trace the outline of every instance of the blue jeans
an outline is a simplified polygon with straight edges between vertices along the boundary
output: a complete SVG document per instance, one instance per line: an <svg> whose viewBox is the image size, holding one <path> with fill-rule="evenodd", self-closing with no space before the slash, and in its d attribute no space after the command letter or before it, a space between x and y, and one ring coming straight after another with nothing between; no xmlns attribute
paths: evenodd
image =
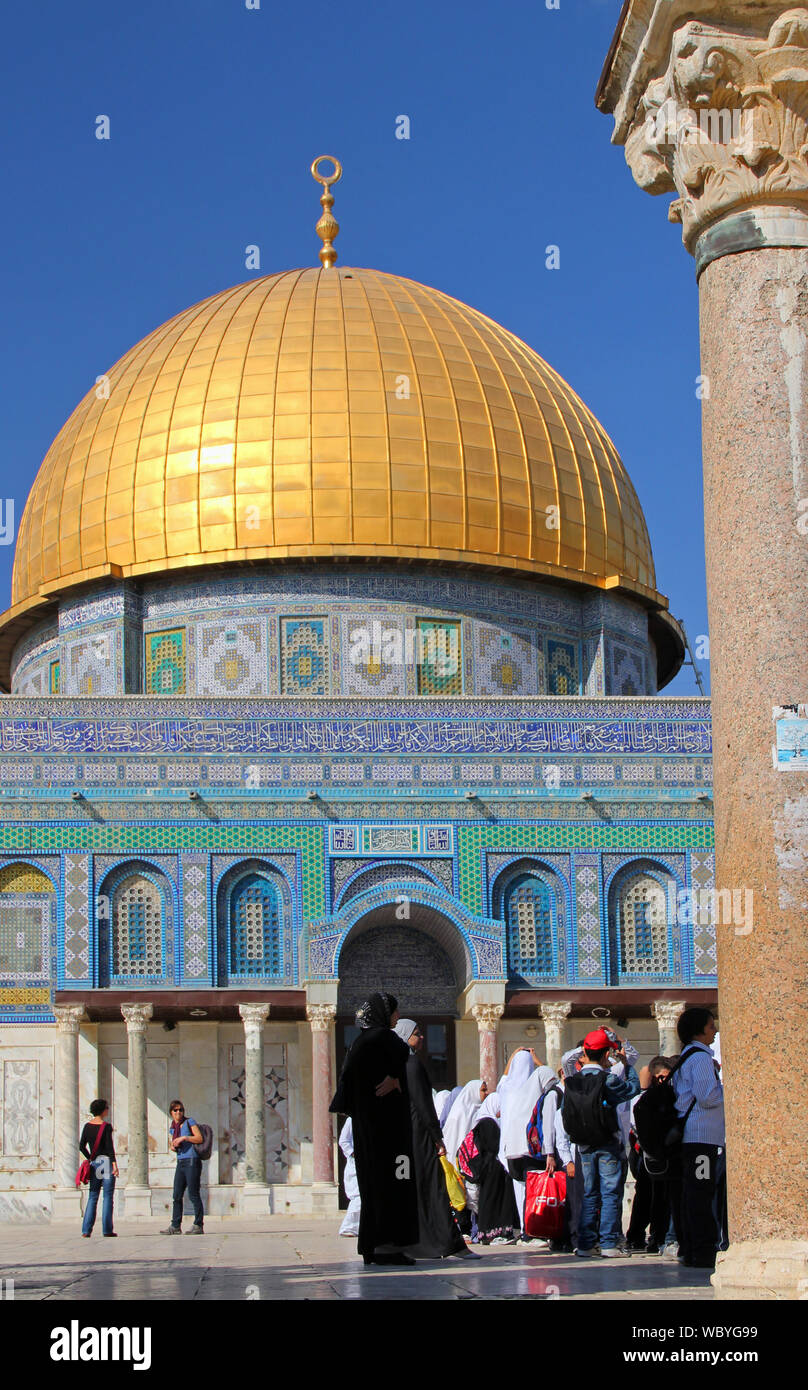
<svg viewBox="0 0 808 1390"><path fill-rule="evenodd" d="M202 1161L194 1155L185 1158L177 1158L173 1190L172 1226L178 1229L181 1225L183 1212L183 1201L186 1188L194 1211L194 1225L203 1226L204 1209L200 1193L200 1183L202 1168Z"/></svg>
<svg viewBox="0 0 808 1390"><path fill-rule="evenodd" d="M626 1162L616 1150L607 1148L598 1148L586 1152L579 1149L579 1155L584 1181L584 1191L579 1220L577 1247L583 1250L590 1250L599 1242L601 1249L616 1247L622 1238L622 1202L626 1173Z"/></svg>
<svg viewBox="0 0 808 1390"><path fill-rule="evenodd" d="M82 1224L82 1235L90 1235L93 1231L98 1204L99 1194L103 1188L102 1223L103 1235L111 1235L113 1231L113 1204L116 1179L113 1175L109 1158L98 1157L91 1164L88 1197Z"/></svg>

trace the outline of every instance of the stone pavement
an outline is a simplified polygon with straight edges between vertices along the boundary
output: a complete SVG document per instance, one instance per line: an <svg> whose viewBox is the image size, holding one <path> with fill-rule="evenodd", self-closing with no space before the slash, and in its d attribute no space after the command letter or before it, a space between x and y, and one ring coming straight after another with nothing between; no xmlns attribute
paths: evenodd
<svg viewBox="0 0 808 1390"><path fill-rule="evenodd" d="M483 1248L481 1261L424 1261L407 1270L380 1268L365 1271L356 1253L355 1240L336 1236L336 1223L325 1219L277 1216L255 1221L207 1221L205 1237L162 1237L155 1226L120 1223L117 1241L104 1240L98 1227L89 1241L82 1240L78 1230L59 1225L0 1225L0 1277L13 1280L16 1300L378 1300L561 1299L708 1300L713 1297L708 1274L642 1254L609 1261L543 1253L528 1246Z"/></svg>

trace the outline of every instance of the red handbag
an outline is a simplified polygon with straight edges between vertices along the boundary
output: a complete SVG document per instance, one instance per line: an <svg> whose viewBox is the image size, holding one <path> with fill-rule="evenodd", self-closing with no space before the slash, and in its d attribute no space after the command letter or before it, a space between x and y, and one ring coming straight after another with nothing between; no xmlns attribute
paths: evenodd
<svg viewBox="0 0 808 1390"><path fill-rule="evenodd" d="M81 1163L76 1174L75 1185L79 1187L88 1183L91 1175L91 1165L97 1154L107 1122L103 1122L98 1128L98 1134L92 1152L90 1160L84 1159Z"/></svg>
<svg viewBox="0 0 808 1390"><path fill-rule="evenodd" d="M566 1173L562 1170L557 1170L551 1174L545 1171L529 1171L526 1175L526 1192L524 1229L529 1236L550 1240L562 1238L564 1228L564 1212L566 1193Z"/></svg>

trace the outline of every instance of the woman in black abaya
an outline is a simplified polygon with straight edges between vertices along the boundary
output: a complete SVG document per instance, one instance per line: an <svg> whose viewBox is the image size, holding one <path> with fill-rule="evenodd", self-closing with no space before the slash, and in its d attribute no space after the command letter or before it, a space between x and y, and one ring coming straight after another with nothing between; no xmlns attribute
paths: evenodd
<svg viewBox="0 0 808 1390"><path fill-rule="evenodd" d="M347 1053L330 1111L350 1115L353 1123L354 1158L361 1201L358 1248L366 1264L412 1264L401 1248L416 1243L418 1236L418 1219L407 1074L408 1048L391 1029L398 1019L397 1002L390 994L373 993L355 1016L361 1031Z"/></svg>
<svg viewBox="0 0 808 1390"><path fill-rule="evenodd" d="M422 1034L413 1020L401 1020L396 1027L397 1035L409 1045L410 1053L407 1065L407 1077L412 1124L413 1147L418 1204L419 1241L412 1252L419 1257L432 1259L458 1256L469 1259L481 1258L468 1248L459 1228L450 1203L440 1157L446 1150L432 1095L428 1074L418 1055L423 1042Z"/></svg>

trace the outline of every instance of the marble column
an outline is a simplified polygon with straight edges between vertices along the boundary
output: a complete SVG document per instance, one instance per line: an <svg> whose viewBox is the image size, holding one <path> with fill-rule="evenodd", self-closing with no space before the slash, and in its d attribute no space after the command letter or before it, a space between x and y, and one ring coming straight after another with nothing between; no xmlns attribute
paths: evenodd
<svg viewBox="0 0 808 1390"><path fill-rule="evenodd" d="M85 1012L83 1005L54 1006L57 1029L55 1053L54 1086L55 1153L55 1189L52 1194L52 1213L55 1220L77 1220L80 1210L81 1195L75 1185L75 1177L80 1161L78 1148L81 1126L79 1103L79 1027Z"/></svg>
<svg viewBox="0 0 808 1390"><path fill-rule="evenodd" d="M655 5L629 0L598 91L598 106L615 115L614 143L623 144L635 180L650 193L675 193L668 216L681 224L684 245L694 256L699 286L705 520L713 725L719 1001L726 1103L730 1249L719 1254L713 1284L720 1298L793 1299L808 1296L808 1166L805 1161L804 1098L808 1089L808 1058L802 1037L808 960L808 773L777 762L778 729L773 710L808 700L808 606L805 596L808 561L808 116L808 10L771 0L741 7L719 0L704 0L696 22L681 4ZM778 1181L759 1183L760 1154L753 1139L760 1116L760 1075L779 1071L787 1055L790 1076L777 1101Z"/></svg>
<svg viewBox="0 0 808 1390"><path fill-rule="evenodd" d="M264 1024L269 1015L270 1006L266 1003L239 1003L239 1014L243 1022L245 1041L245 1182L240 1195L239 1213L247 1215L268 1214L271 1209L266 1163L265 1089L264 1068Z"/></svg>
<svg viewBox="0 0 808 1390"><path fill-rule="evenodd" d="M148 1142L148 1100L146 1076L146 1041L148 1024L153 1014L153 1004L144 1002L134 1002L121 1005L121 1013L126 1023L128 1058L127 1080L128 1098L128 1141L125 1198L125 1212L127 1219L151 1216L151 1191L149 1181Z"/></svg>
<svg viewBox="0 0 808 1390"><path fill-rule="evenodd" d="M495 1089L499 1075L498 1058L498 1025L504 1011L504 1004L484 1004L474 1004L470 1010L478 1025L480 1057L480 1076L486 1083L490 1092Z"/></svg>
<svg viewBox="0 0 808 1390"><path fill-rule="evenodd" d="M659 1054L668 1057L677 1055L681 1052L681 1048L676 1027L679 1018L686 1006L684 1001L657 1000L651 1003L651 1012L657 1023L659 1034Z"/></svg>
<svg viewBox="0 0 808 1390"><path fill-rule="evenodd" d="M333 1092L331 1070L332 1032L337 1006L326 1003L307 1005L306 1012L311 1028L312 1044L313 1184L334 1184L334 1162L333 1129L329 1107Z"/></svg>
<svg viewBox="0 0 808 1390"><path fill-rule="evenodd" d="M572 1005L570 1001L543 1001L540 1005L540 1015L544 1023L545 1037L545 1055L546 1065L557 1071L560 1067L563 1053L562 1034L564 1022L571 1012Z"/></svg>

